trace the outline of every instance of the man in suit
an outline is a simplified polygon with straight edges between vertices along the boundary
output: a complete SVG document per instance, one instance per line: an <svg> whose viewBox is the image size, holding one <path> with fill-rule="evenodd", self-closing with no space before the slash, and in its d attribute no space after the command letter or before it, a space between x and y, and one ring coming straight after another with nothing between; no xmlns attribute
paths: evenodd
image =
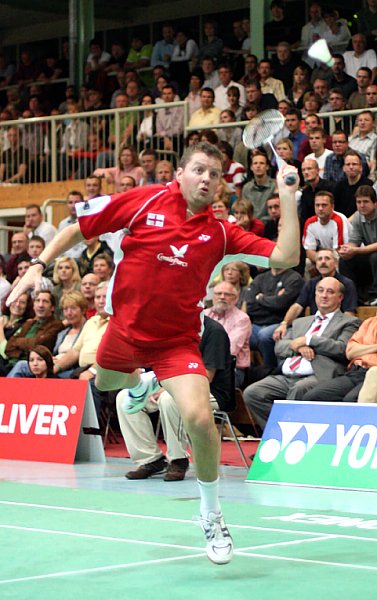
<svg viewBox="0 0 377 600"><path fill-rule="evenodd" d="M322 381L329 381L334 377L345 373L347 362L345 352L347 343L360 324L359 319L344 315L340 310L344 292L343 284L333 277L327 277L318 281L316 288L316 302L318 309L317 314L306 317L295 319L283 338L276 343L275 351L280 363L281 374L270 375L262 380L247 387L244 391L244 398L248 407L255 416L259 425L263 429L267 421L274 400L301 400L306 392Z"/></svg>

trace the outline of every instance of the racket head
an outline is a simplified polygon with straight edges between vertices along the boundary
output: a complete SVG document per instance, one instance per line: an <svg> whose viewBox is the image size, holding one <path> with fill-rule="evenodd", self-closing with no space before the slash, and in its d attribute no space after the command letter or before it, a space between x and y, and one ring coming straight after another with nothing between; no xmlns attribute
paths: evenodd
<svg viewBox="0 0 377 600"><path fill-rule="evenodd" d="M254 149L264 145L267 143L271 142L275 135L282 131L285 121L283 116L277 109L270 109L263 111L254 117L246 126L242 136L244 145L250 149Z"/></svg>

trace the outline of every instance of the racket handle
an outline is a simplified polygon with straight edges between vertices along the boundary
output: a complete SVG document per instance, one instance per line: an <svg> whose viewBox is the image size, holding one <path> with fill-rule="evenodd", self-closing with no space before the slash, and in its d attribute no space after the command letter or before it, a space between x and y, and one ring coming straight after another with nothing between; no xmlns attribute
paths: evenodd
<svg viewBox="0 0 377 600"><path fill-rule="evenodd" d="M296 181L296 175L292 173L284 177L284 181L286 185L290 186L295 185Z"/></svg>

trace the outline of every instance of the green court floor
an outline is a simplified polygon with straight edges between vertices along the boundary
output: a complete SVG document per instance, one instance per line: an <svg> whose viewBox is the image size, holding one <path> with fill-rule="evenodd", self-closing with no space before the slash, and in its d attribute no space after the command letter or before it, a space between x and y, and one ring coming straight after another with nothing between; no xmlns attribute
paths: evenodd
<svg viewBox="0 0 377 600"><path fill-rule="evenodd" d="M205 556L202 531L191 521L198 508L197 498L181 498L147 494L128 493L0 482L0 600L102 600L106 599L139 600L221 599L238 600L252 598L260 600L296 599L305 600L374 600L377 596L377 522L372 514L349 514L333 510L318 510L223 501L223 510L235 541L236 555L232 563L225 566L212 565Z"/></svg>

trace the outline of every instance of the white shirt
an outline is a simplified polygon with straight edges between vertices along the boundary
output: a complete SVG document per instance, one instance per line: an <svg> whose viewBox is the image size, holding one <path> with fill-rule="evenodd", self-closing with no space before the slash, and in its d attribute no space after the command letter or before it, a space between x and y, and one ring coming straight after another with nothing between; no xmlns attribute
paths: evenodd
<svg viewBox="0 0 377 600"><path fill-rule="evenodd" d="M47 221L42 221L34 231L30 232L29 231L28 237L30 238L34 235L36 235L42 237L45 241L46 245L54 238L57 232L57 230L52 224L45 222Z"/></svg>
<svg viewBox="0 0 377 600"><path fill-rule="evenodd" d="M338 249L340 245L348 243L352 232L352 226L344 214L334 211L329 222L323 225L317 217L310 217L305 223L302 243L305 250L317 250L320 248L331 248Z"/></svg>
<svg viewBox="0 0 377 600"><path fill-rule="evenodd" d="M227 94L229 87L233 86L237 87L240 91L240 96L239 105L244 106L246 102L245 89L242 85L231 80L228 86L219 85L215 90L215 103L214 101L215 106L221 110L228 109L229 105Z"/></svg>
<svg viewBox="0 0 377 600"><path fill-rule="evenodd" d="M314 153L311 153L305 156L305 159L312 159L316 161L318 165L319 169L319 175L322 179L323 177L324 169L327 156L328 156L334 153L330 150L326 148L325 149L322 155L318 157L316 157Z"/></svg>
<svg viewBox="0 0 377 600"><path fill-rule="evenodd" d="M361 55L357 58L354 51L347 51L343 54L345 62L345 72L355 78L358 70L361 67L368 67L371 69L377 67L377 59L376 52L372 49L367 50Z"/></svg>

